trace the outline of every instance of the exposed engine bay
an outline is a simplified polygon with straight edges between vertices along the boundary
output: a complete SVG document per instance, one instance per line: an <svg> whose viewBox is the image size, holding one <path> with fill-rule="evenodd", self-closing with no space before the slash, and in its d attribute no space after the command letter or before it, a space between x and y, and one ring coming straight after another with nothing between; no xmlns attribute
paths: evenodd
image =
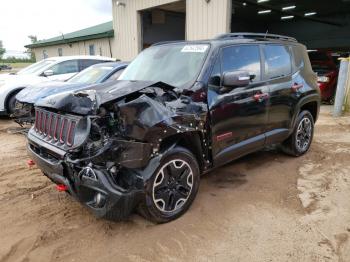
<svg viewBox="0 0 350 262"><path fill-rule="evenodd" d="M112 100L104 101L106 99L94 91L89 90L66 94L61 100L62 93L56 99L43 100L37 107L35 127L28 134L30 150L44 158L55 162L58 166L62 166L59 171L51 169L44 173L56 183L68 184L71 192L82 202L98 211L104 204L106 200L100 200L110 194L101 193L96 200L96 183L100 184L102 180L107 179L109 184L116 186L120 191L127 192L142 191L143 185L156 169L163 154L170 148L178 143L186 143L186 138L198 146L194 149L203 157L199 160L204 171L211 165L207 143L209 135L206 130L207 112L207 104L202 102L194 102L191 95L178 92L172 87L162 83L153 84ZM37 139L43 140L58 149L59 153L55 154L39 147ZM48 173L58 173L59 176L53 176ZM59 180L60 176L66 177L64 181Z"/></svg>

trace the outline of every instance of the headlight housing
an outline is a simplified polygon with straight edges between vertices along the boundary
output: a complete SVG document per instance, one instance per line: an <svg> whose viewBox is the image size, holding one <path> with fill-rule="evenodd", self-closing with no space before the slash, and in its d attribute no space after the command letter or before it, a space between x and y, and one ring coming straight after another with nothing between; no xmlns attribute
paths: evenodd
<svg viewBox="0 0 350 262"><path fill-rule="evenodd" d="M324 83L328 83L330 80L330 78L326 76L318 76L317 79L318 82Z"/></svg>

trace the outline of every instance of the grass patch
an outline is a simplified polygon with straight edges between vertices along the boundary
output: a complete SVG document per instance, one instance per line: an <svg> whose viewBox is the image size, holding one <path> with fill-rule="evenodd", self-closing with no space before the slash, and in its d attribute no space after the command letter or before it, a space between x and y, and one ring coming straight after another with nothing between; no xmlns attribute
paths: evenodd
<svg viewBox="0 0 350 262"><path fill-rule="evenodd" d="M26 67L27 67L33 63L20 63L22 62L16 63L4 63L0 62L0 66L2 64L10 65L12 68L12 70L8 70L0 71L0 74L4 74L17 72L18 71Z"/></svg>

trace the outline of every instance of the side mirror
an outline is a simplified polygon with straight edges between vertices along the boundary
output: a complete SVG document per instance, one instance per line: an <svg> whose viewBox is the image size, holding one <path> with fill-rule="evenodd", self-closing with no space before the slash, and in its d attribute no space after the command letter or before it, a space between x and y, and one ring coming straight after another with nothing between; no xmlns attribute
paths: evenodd
<svg viewBox="0 0 350 262"><path fill-rule="evenodd" d="M47 77L54 75L54 74L53 70L47 70L43 72L43 74L46 78Z"/></svg>
<svg viewBox="0 0 350 262"><path fill-rule="evenodd" d="M226 87L233 87L231 88L238 87L243 87L249 85L252 78L249 73L250 72L244 71L235 71L233 72L228 72L224 73L223 78L223 86Z"/></svg>

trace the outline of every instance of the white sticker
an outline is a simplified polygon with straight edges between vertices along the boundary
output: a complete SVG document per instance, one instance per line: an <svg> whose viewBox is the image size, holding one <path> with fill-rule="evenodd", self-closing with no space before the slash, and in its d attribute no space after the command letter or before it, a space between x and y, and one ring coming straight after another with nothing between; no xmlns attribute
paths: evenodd
<svg viewBox="0 0 350 262"><path fill-rule="evenodd" d="M208 46L206 45L186 45L186 47L185 45L181 51L182 52L188 52L199 53L203 53L207 50Z"/></svg>

